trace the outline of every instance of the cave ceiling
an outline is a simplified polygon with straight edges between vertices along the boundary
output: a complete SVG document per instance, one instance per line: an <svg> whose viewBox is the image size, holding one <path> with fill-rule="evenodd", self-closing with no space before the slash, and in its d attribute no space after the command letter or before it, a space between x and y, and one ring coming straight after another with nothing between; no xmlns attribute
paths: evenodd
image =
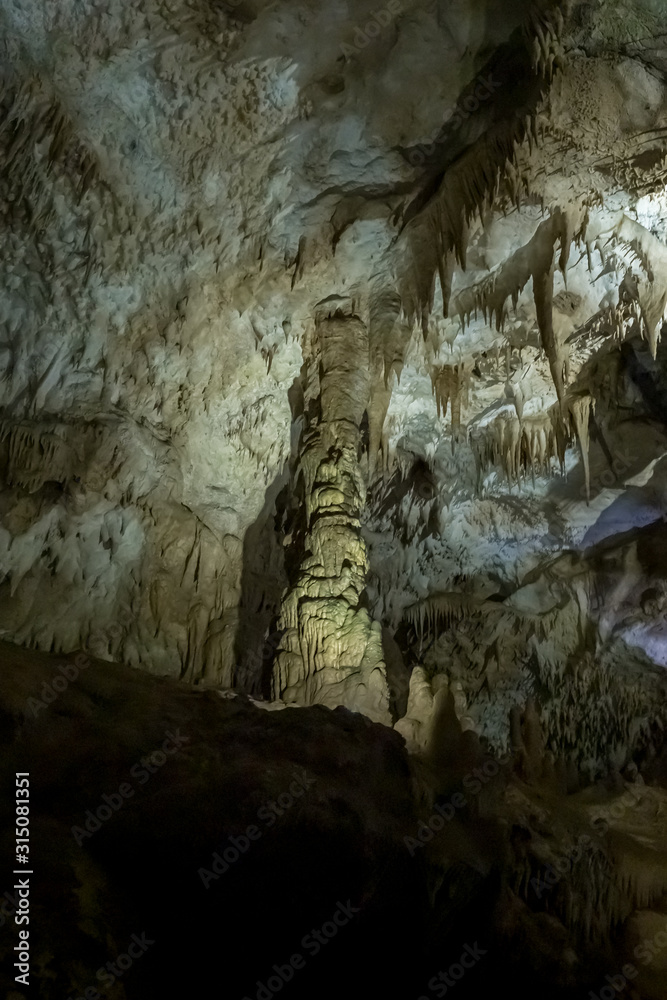
<svg viewBox="0 0 667 1000"><path fill-rule="evenodd" d="M455 683L462 724L502 745L513 703L538 698L553 745L577 752L593 771L607 757L619 762L661 722L667 655L667 345L661 340L667 309L667 14L660 0L603 0L556 5L486 0L365 2L146 0L140 2L0 2L0 211L2 218L0 322L0 635L16 643L58 653L79 648L162 675L245 690L258 700L339 703L397 723L408 741L419 746L422 717L407 701L408 672ZM316 486L327 454L330 493Z"/></svg>

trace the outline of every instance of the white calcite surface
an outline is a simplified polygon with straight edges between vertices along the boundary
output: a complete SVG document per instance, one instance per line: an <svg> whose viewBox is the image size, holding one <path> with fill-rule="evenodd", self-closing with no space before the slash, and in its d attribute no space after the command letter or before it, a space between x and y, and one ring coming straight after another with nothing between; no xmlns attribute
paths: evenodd
<svg viewBox="0 0 667 1000"><path fill-rule="evenodd" d="M667 302L667 102L664 10L648 0L563 5L483 2L258 0L143 0L137 8L121 2L0 0L0 368L0 636L20 644L58 652L83 647L154 673L243 690L257 698L347 705L386 722L407 710L407 674L420 664L408 728L414 741L434 703L425 686L439 673L462 687L466 723L500 745L506 742L508 708L532 694L545 700L550 739L567 743L578 722L572 663L591 656L622 707L614 745L628 747L648 726L665 666L661 600L667 570L662 562L667 406L663 328ZM321 331L330 321L359 331L326 379ZM317 519L340 506L341 521L322 531ZM390 639L400 652L388 668Z"/></svg>

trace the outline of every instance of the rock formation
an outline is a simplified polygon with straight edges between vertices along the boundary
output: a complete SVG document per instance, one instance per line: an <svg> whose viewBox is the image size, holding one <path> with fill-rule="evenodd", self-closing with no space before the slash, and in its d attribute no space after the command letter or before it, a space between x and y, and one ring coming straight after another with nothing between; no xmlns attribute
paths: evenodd
<svg viewBox="0 0 667 1000"><path fill-rule="evenodd" d="M132 683L176 685L248 720L345 719L382 725L360 755L389 752L411 819L423 823L480 761L503 760L501 789L478 797L439 855L435 844L420 889L432 902L450 891L473 911L477 885L494 916L486 929L539 977L547 968L556 990L605 989L605 976L618 977L614 956L656 940L664 904L662 735L667 723L667 193L667 16L659 0L381 0L141 0L141 4L0 0L0 632L6 664L84 653L107 667L131 705ZM535 899L529 889L541 866L574 852L582 834L593 838L574 879ZM605 840L590 832L595 809L629 793L640 803ZM655 949L627 994L650 1000L666 995L664 955ZM457 920L426 908L424 934L449 935ZM67 989L86 989L72 964ZM469 855L476 820L487 832Z"/></svg>
<svg viewBox="0 0 667 1000"><path fill-rule="evenodd" d="M390 722L379 622L371 622L366 605L362 604L368 567L364 542L361 536L360 515L365 502L366 485L360 471L361 423L369 400L369 344L367 330L357 318L333 316L316 324L317 350L305 378L318 384L306 384L303 393L302 429L296 474L300 489L304 523L301 532L303 553L296 582L285 596L279 626L283 630L282 647L278 654L273 681L273 696L304 704L316 703L354 707L377 721Z"/></svg>

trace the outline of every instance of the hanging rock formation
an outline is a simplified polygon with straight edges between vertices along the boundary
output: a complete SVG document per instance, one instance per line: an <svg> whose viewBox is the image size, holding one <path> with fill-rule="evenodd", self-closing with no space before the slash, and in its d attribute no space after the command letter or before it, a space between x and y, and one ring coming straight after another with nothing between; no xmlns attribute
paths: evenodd
<svg viewBox="0 0 667 1000"><path fill-rule="evenodd" d="M627 993L634 1000L665 1000L665 949L643 964L634 949L665 931L667 644L667 21L662 0L336 0L143 0L137 7L118 0L0 0L0 706L9 777L25 753L39 770L37 854L74 908L40 940L37 993L46 1000L85 993L134 915L157 915L165 940L112 987L125 1000L168 994L179 927L169 906L183 884L195 918L186 936L215 978L218 940L260 942L267 969L236 968L220 987L253 997L303 937L301 912L323 927L329 889L343 901L360 889L357 959L391 953L380 989L369 968L362 987L338 961L344 934L288 983L298 997L332 992L326 968L344 995L433 996L432 975L455 964L466 941L493 942L484 961L457 983L456 1000L487 995L509 982L517 1000L599 997L626 962L642 964ZM242 900L247 879L258 889L245 910L202 899L179 832L164 850L165 829L192 830L210 855L219 835L239 837L304 756L324 786L225 874L223 899ZM73 806L82 813L123 778L112 765L155 751L145 740L182 718L197 725L171 782L132 799L80 850L71 835ZM27 699L80 650L94 663L32 719ZM106 884L124 886L108 922ZM293 922L280 920L298 872ZM0 913L0 955L14 945ZM3 996L25 1000L17 983L2 980ZM391 943L407 976L396 987ZM564 875L544 891L545 870ZM385 921L370 912L393 900Z"/></svg>

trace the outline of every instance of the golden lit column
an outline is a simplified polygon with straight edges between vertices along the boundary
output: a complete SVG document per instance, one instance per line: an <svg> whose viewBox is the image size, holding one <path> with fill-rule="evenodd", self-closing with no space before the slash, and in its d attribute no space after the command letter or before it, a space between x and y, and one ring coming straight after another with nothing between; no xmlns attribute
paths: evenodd
<svg viewBox="0 0 667 1000"><path fill-rule="evenodd" d="M359 519L366 498L366 485L360 468L361 424L370 396L368 330L358 318L338 315L317 322L313 345L320 364L307 366L312 374L304 390L306 415L300 443L296 480L302 479L305 524L301 537L297 578L283 598L280 626L284 632L272 679L273 697L303 704L341 705L362 712L376 721L389 722L388 696L379 623L371 621L363 599L368 565Z"/></svg>

